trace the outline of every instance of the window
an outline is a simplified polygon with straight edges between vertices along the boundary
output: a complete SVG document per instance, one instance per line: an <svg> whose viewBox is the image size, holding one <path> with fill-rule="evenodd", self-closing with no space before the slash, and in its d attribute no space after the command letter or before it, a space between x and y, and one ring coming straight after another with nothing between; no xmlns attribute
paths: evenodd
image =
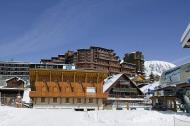
<svg viewBox="0 0 190 126"><path fill-rule="evenodd" d="M77 103L81 103L81 98L77 98Z"/></svg>
<svg viewBox="0 0 190 126"><path fill-rule="evenodd" d="M88 103L93 103L93 99L91 98L90 97Z"/></svg>
<svg viewBox="0 0 190 126"><path fill-rule="evenodd" d="M44 103L45 102L45 98L41 98L41 102Z"/></svg>
<svg viewBox="0 0 190 126"><path fill-rule="evenodd" d="M68 103L69 103L69 98L66 98L65 102Z"/></svg>
<svg viewBox="0 0 190 126"><path fill-rule="evenodd" d="M53 103L57 103L57 98L53 98Z"/></svg>

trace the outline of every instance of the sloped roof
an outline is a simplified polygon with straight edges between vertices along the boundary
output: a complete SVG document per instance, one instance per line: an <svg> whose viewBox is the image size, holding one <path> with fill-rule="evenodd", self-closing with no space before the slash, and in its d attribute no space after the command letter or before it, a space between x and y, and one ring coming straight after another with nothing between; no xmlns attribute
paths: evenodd
<svg viewBox="0 0 190 126"><path fill-rule="evenodd" d="M10 78L5 80L6 82L10 82L8 81L12 80L16 78L17 81L21 81L25 83L26 83L24 80L18 77L12 77Z"/></svg>
<svg viewBox="0 0 190 126"><path fill-rule="evenodd" d="M109 87L113 86L111 85L113 84L124 74L117 74L115 75L107 77L104 81L103 90L104 93Z"/></svg>
<svg viewBox="0 0 190 126"><path fill-rule="evenodd" d="M137 89L141 94L144 94L137 86L135 82L130 79L129 77L124 74L117 74L110 77L108 77L104 80L103 91L104 92L106 92L119 78L123 75L127 77Z"/></svg>

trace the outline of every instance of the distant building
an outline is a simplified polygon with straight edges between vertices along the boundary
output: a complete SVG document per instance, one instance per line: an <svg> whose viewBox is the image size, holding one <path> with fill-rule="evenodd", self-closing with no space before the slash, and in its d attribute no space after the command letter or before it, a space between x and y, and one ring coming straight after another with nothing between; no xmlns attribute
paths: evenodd
<svg viewBox="0 0 190 126"><path fill-rule="evenodd" d="M82 69L97 70L101 70L105 71L109 73L119 73L120 71L120 66L119 57L117 56L116 55L112 49L108 49L99 47L91 47L88 49L79 49L77 50L78 54L77 61L76 65L78 69Z"/></svg>
<svg viewBox="0 0 190 126"><path fill-rule="evenodd" d="M22 79L27 83L29 79L29 64L31 63L27 62L23 62L9 61L0 61L0 85L4 85L7 83L4 81L13 77L18 77Z"/></svg>
<svg viewBox="0 0 190 126"><path fill-rule="evenodd" d="M51 57L51 59L41 59L40 63L45 64L76 64L77 60L77 52L71 51L67 51L66 53L62 55L58 55L57 57Z"/></svg>
<svg viewBox="0 0 190 126"><path fill-rule="evenodd" d="M30 94L29 94L33 102L34 106L39 108L44 107L57 107L70 109L81 110L88 110L103 109L103 101L107 96L103 91L103 82L104 78L108 75L104 72L100 71L75 70L67 70L53 69L49 69L31 68L30 71L30 76L31 90Z"/></svg>
<svg viewBox="0 0 190 126"><path fill-rule="evenodd" d="M123 73L128 76L131 77L136 75L136 64L124 62L120 62L120 68L121 66L120 70L121 68L120 73Z"/></svg>
<svg viewBox="0 0 190 126"><path fill-rule="evenodd" d="M27 86L29 83L29 68L37 68L50 69L48 68L60 69L71 70L75 69L75 66L71 64L42 64L38 63L38 64L26 62L22 62L8 61L0 61L0 86L2 86L6 85L6 80L14 77L17 77L25 81Z"/></svg>
<svg viewBox="0 0 190 126"><path fill-rule="evenodd" d="M144 75L144 56L142 52L138 51L137 52L127 53L125 55L124 60L123 58L124 62L136 64L136 73L139 74Z"/></svg>
<svg viewBox="0 0 190 126"><path fill-rule="evenodd" d="M183 48L190 48L190 24L189 24L186 29L181 38L181 44Z"/></svg>
<svg viewBox="0 0 190 126"><path fill-rule="evenodd" d="M129 62L124 62L120 63L120 59L119 58L114 51L115 50L103 48L101 47L97 47L91 46L90 48L84 49L79 49L75 52L76 51L67 51L65 54L61 55L56 56L58 57L53 57L50 59L41 59L41 63L46 64L72 64L76 66L76 69L91 70L99 70L108 72L110 74L124 73L128 75L129 76L134 76L136 73L136 64Z"/></svg>

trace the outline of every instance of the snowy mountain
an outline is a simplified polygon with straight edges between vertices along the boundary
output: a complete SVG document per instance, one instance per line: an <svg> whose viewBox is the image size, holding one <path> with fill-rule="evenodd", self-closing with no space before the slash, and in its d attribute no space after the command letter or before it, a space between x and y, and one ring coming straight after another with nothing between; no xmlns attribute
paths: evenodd
<svg viewBox="0 0 190 126"><path fill-rule="evenodd" d="M145 72L146 76L148 76L152 73L151 72L155 75L157 75L161 76L162 72L163 72L170 69L174 67L175 67L177 66L173 64L168 62L162 61L145 61L144 66L145 64Z"/></svg>

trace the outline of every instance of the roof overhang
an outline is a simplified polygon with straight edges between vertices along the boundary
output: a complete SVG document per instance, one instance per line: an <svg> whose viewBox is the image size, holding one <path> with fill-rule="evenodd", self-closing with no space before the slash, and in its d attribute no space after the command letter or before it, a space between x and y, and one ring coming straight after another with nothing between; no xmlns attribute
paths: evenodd
<svg viewBox="0 0 190 126"><path fill-rule="evenodd" d="M190 22L186 29L181 38L181 44L183 48L190 48Z"/></svg>

